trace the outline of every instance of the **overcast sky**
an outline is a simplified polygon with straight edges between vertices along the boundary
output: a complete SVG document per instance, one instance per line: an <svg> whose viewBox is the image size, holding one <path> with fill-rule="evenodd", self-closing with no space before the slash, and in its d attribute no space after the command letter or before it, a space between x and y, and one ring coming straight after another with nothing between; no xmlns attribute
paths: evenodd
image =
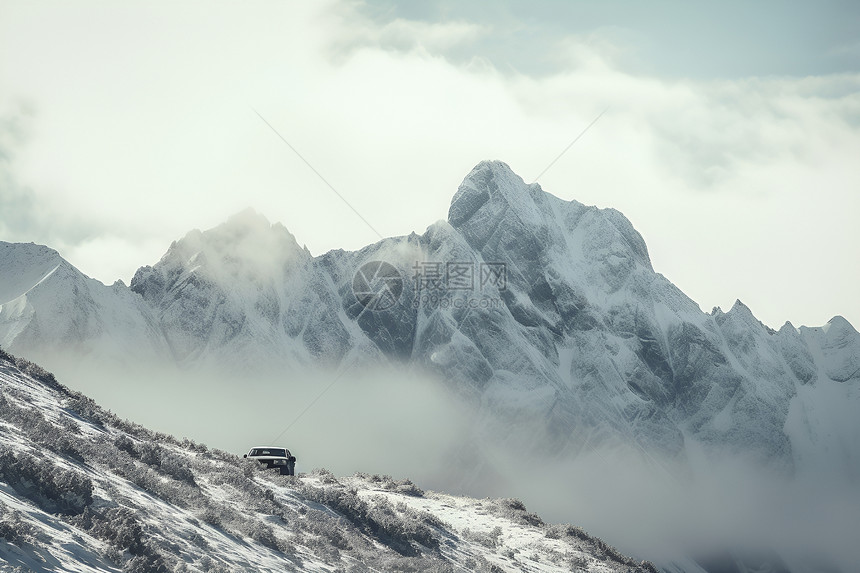
<svg viewBox="0 0 860 573"><path fill-rule="evenodd" d="M481 159L503 159L529 183L606 107L608 112L539 180L545 190L559 197L621 210L646 239L654 266L708 311L717 304L727 310L738 297L767 325L821 325L837 313L860 325L860 2L470 2L466 1L270 2L59 2L0 0L0 240L47 243L87 274L107 283L130 279L137 267L157 262L171 242L193 228L209 228L249 205L286 227L316 255L333 248L356 249L380 238L307 167L256 114L257 110L384 236L418 232L442 218L462 178Z"/></svg>

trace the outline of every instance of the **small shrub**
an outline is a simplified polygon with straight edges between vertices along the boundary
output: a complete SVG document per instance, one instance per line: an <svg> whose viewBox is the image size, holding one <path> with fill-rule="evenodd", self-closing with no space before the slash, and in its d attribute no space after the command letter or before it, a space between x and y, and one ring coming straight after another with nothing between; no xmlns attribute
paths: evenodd
<svg viewBox="0 0 860 573"><path fill-rule="evenodd" d="M103 515L98 516L94 521L92 533L96 536L108 542L119 551L126 551L135 556L146 554L143 536L144 536L143 528L132 510L122 507L108 509Z"/></svg>
<svg viewBox="0 0 860 573"><path fill-rule="evenodd" d="M12 510L7 512L4 511L0 520L0 538L17 545L28 544L34 544L37 534L35 527L30 523L23 520L19 511ZM0 506L1 511L4 506Z"/></svg>
<svg viewBox="0 0 860 573"><path fill-rule="evenodd" d="M503 506L516 511L526 511L526 508L524 504L521 500L513 498L508 498L504 499L500 499L498 503Z"/></svg>
<svg viewBox="0 0 860 573"><path fill-rule="evenodd" d="M328 485L335 484L339 483L333 474L329 471L323 468L318 468L311 471L311 476L317 478L324 484Z"/></svg>
<svg viewBox="0 0 860 573"><path fill-rule="evenodd" d="M172 478L192 486L198 486L193 474L188 467L188 461L173 453L167 453L162 456L160 467L160 471Z"/></svg>
<svg viewBox="0 0 860 573"><path fill-rule="evenodd" d="M137 457L137 453L135 448L134 443L126 434L120 434L114 439L113 443L119 450L124 451L133 457Z"/></svg>
<svg viewBox="0 0 860 573"><path fill-rule="evenodd" d="M54 375L38 365L23 358L18 358L4 352L0 358L4 358L12 363L22 372L46 385L48 387L65 395L69 395L70 391L64 386L58 383Z"/></svg>
<svg viewBox="0 0 860 573"><path fill-rule="evenodd" d="M566 526L562 526L564 529L564 535L569 537L573 537L585 541L590 541L591 537L579 526L568 525Z"/></svg>
<svg viewBox="0 0 860 573"><path fill-rule="evenodd" d="M245 524L243 533L255 541L268 548L278 552L282 552L282 546L280 542L275 536L271 527L258 521L254 520Z"/></svg>
<svg viewBox="0 0 860 573"><path fill-rule="evenodd" d="M404 479L396 482L395 490L399 493L415 497L424 497L424 491L416 486L410 479Z"/></svg>
<svg viewBox="0 0 860 573"><path fill-rule="evenodd" d="M168 569L162 557L157 554L149 554L147 555L140 555L132 558L123 565L123 573L168 573Z"/></svg>
<svg viewBox="0 0 860 573"><path fill-rule="evenodd" d="M522 501L513 498L497 499L496 504L499 509L497 513L519 524L539 527L544 525L543 520L538 515L528 512Z"/></svg>
<svg viewBox="0 0 860 573"><path fill-rule="evenodd" d="M462 531L461 535L465 540L477 543L485 547L492 549L497 548L500 544L500 539L502 532L501 528L497 526L489 532L477 532L466 528Z"/></svg>
<svg viewBox="0 0 860 573"><path fill-rule="evenodd" d="M0 447L0 478L7 483L21 495L29 499L46 511L79 516L93 501L93 486L90 479L77 471L67 470L48 461L44 461L26 453L13 453L9 447Z"/></svg>
<svg viewBox="0 0 860 573"><path fill-rule="evenodd" d="M195 515L199 520L215 528L222 528L221 513L218 509L209 504L208 504Z"/></svg>
<svg viewBox="0 0 860 573"><path fill-rule="evenodd" d="M299 490L304 498L327 506L341 515L356 527L398 553L405 556L413 556L419 553L412 544L413 541L428 548L438 549L438 541L433 537L432 530L417 519L405 519L398 516L393 505L381 496L374 499L371 506L359 498L355 490L349 490L342 488L317 488L305 486Z"/></svg>
<svg viewBox="0 0 860 573"><path fill-rule="evenodd" d="M74 394L66 400L65 406L68 411L72 412L81 418L97 426L104 427L107 420L105 413L93 400L80 394Z"/></svg>
<svg viewBox="0 0 860 573"><path fill-rule="evenodd" d="M546 538L551 539L557 540L562 537L563 531L561 527L556 525L552 525L554 526L549 527L545 533Z"/></svg>

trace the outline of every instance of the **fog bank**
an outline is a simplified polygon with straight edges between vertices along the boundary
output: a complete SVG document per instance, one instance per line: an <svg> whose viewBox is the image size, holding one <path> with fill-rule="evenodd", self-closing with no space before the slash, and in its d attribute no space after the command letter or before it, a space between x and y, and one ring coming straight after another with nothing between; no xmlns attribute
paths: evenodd
<svg viewBox="0 0 860 573"><path fill-rule="evenodd" d="M547 522L576 524L627 553L665 564L689 555L703 560L729 552L737 556L778 554L789 568L830 563L848 572L860 559L855 533L860 530L860 484L850 476L824 471L798 479L728 456L711 456L693 469L688 462L660 458L633 445L585 445L577 456L560 457L535 453L519 445L533 439L534 427L511 427L504 441L486 432L496 424L505 424L467 406L442 381L406 368L273 370L261 376L202 369L188 370L158 365L149 368L63 363L54 356L50 366L63 374L59 381L90 396L119 415L154 429L241 455L253 445L285 445L298 457L297 472L324 467L341 476L361 472L411 479L423 488L482 497L517 497Z"/></svg>

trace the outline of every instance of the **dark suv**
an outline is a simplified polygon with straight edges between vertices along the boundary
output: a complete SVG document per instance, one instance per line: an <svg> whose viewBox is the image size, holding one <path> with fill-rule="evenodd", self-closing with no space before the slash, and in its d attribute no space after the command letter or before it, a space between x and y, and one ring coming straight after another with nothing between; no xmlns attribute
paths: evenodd
<svg viewBox="0 0 860 573"><path fill-rule="evenodd" d="M265 465L268 469L279 468L281 475L294 475L294 470L296 458L292 456L289 450L284 448L269 446L259 446L251 449L244 457L254 459Z"/></svg>

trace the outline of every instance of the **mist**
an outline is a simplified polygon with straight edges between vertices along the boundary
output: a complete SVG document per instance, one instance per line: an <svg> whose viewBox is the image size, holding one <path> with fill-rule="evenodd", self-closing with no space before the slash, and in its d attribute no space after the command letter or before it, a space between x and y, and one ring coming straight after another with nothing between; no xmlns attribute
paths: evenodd
<svg viewBox="0 0 860 573"><path fill-rule="evenodd" d="M702 446L688 442L688 459L667 459L627 444L585 445L577 455L559 456L524 447L535 435L533 427L509 427L504 440L488 429L505 427L506 423L468 405L447 383L412 368L398 367L332 370L320 368L269 370L264 374L239 373L212 368L185 369L173 366L118 366L52 357L43 362L61 373L60 382L85 393L120 416L151 428L241 455L255 445L271 444L288 447L297 458L297 473L324 467L339 476L362 472L411 479L421 488L476 497L517 497L548 523L572 523L616 546L622 552L666 566L729 556L746 560L776 557L792 570L838 569L849 572L860 559L855 537L860 528L860 486L854 476L826 468L798 478L746 460L711 453L706 457L693 455Z"/></svg>
<svg viewBox="0 0 860 573"><path fill-rule="evenodd" d="M570 522L618 547L621 551L665 565L687 555L701 562L730 553L736 558L747 559L776 554L794 572L837 566L841 571L852 571L860 561L860 550L856 543L856 533L860 528L860 488L857 483L835 478L820 482L798 480L766 467L728 457L713 457L706 468L693 470L675 460L660 459L651 453L606 448L593 450L572 460L553 460L525 457L522 461L523 477L507 483L508 495L522 498L529 509L551 522Z"/></svg>
<svg viewBox="0 0 860 573"><path fill-rule="evenodd" d="M43 362L64 373L60 381L90 397L119 416L153 429L240 455L256 445L280 445L289 448L297 458L297 473L323 467L341 476L359 472L406 477L419 476L435 485L443 485L447 471L440 462L468 431L469 412L441 383L429 376L396 368L348 368L340 371L319 368L259 369L263 374L202 367L188 368L166 365L145 367L98 364L55 356Z"/></svg>

